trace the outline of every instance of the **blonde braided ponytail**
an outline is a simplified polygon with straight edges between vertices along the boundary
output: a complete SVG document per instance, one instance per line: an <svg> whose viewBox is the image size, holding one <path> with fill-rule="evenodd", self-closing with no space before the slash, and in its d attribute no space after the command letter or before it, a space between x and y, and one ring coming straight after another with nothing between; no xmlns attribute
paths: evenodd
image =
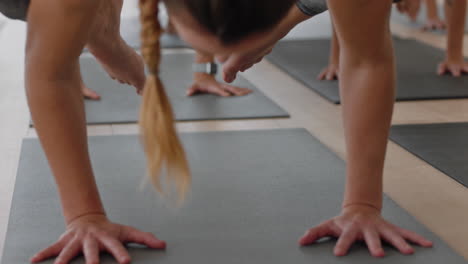
<svg viewBox="0 0 468 264"><path fill-rule="evenodd" d="M191 177L188 163L181 143L177 135L174 123L174 115L163 85L158 76L161 57L159 40L162 33L162 29L158 19L158 0L140 0L139 4L141 13L140 17L142 26L141 38L142 44L141 52L149 71L146 82L143 94L143 99L140 111L140 128L147 161L148 174L152 182L158 191L164 194L161 176L162 170L167 173L167 179L175 188L182 202L191 184Z"/></svg>

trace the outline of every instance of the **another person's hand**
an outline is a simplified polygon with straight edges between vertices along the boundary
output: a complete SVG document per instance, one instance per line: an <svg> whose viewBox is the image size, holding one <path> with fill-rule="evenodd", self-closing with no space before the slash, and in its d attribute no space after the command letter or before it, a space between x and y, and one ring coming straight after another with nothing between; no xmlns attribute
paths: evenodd
<svg viewBox="0 0 468 264"><path fill-rule="evenodd" d="M125 243L138 243L156 249L165 249L166 245L165 242L158 239L152 234L143 232L131 227L117 224L111 222L103 215L87 215L77 219L68 224L66 232L60 238L56 243L38 253L31 258L31 262L35 263L43 261L50 258L57 257L54 264L66 264L81 253L83 253L87 263L99 263L99 252L106 251L113 255L117 262L121 264L130 263L131 259L129 254L124 246Z"/></svg>
<svg viewBox="0 0 468 264"><path fill-rule="evenodd" d="M213 75L208 74L204 73L194 73L194 80L192 86L188 89L187 94L189 97L198 93L208 93L217 95L225 97L232 96L243 96L251 93L253 91L246 88L242 88L218 82Z"/></svg>
<svg viewBox="0 0 468 264"><path fill-rule="evenodd" d="M428 19L425 24L422 28L423 31L430 31L439 30L443 30L446 28L446 24L445 21L444 21L439 18L434 18L432 19Z"/></svg>
<svg viewBox="0 0 468 264"><path fill-rule="evenodd" d="M342 214L317 226L307 231L305 235L300 239L299 243L303 246L311 244L324 237L334 237L339 238L334 249L335 256L343 256L347 254L351 246L357 241L365 241L372 256L377 257L384 257L385 253L382 247L382 240L388 242L404 254L414 254L414 249L409 245L408 241L424 247L432 247L432 243L426 239L415 233L396 226L383 219L380 213L377 209L363 205L354 205L343 209Z"/></svg>
<svg viewBox="0 0 468 264"><path fill-rule="evenodd" d="M321 71L321 72L317 77L318 80L328 80L326 81L338 80L339 70L338 65L332 64L329 65Z"/></svg>
<svg viewBox="0 0 468 264"><path fill-rule="evenodd" d="M397 7L398 11L402 13L407 15L412 21L415 21L417 18L418 14L420 10L421 2L421 0L403 0L397 3Z"/></svg>
<svg viewBox="0 0 468 264"><path fill-rule="evenodd" d="M438 75L450 74L450 75L455 77L459 77L463 74L467 74L468 72L468 63L462 60L457 62L454 62L446 60L439 64L438 69Z"/></svg>

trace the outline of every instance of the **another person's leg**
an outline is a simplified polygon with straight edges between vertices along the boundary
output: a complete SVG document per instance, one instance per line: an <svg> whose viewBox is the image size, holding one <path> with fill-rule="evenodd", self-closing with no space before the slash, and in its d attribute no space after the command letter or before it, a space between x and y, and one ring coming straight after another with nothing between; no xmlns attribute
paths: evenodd
<svg viewBox="0 0 468 264"><path fill-rule="evenodd" d="M205 72L195 72L193 76L193 81L191 87L188 88L187 93L188 96L192 96L201 93L215 94L216 95L225 97L234 96L243 96L251 93L251 89L238 87L228 84L222 83L216 80L216 75ZM196 50L196 55L194 63L199 64L215 64L215 59L213 55L207 54L201 52ZM166 27L165 32L169 34L177 35L177 31L174 27L170 16L168 16L168 23Z"/></svg>
<svg viewBox="0 0 468 264"><path fill-rule="evenodd" d="M187 95L190 96L200 93L207 93L225 97L234 96L243 96L251 93L251 89L238 87L228 84L222 83L216 80L216 75L204 72L195 72L193 78L193 82L191 87L187 91ZM215 61L213 55L204 54L197 51L195 61L195 63L200 64L214 63Z"/></svg>
<svg viewBox="0 0 468 264"><path fill-rule="evenodd" d="M440 30L445 29L446 25L445 21L440 18L438 12L438 7L436 1L437 0L425 0L426 8L427 8L426 13L426 19L427 19L424 26L423 25L423 30Z"/></svg>
<svg viewBox="0 0 468 264"><path fill-rule="evenodd" d="M330 81L333 80L337 80L339 76L339 66L340 50L339 43L334 26L332 25L333 34L332 35L330 54L328 66L324 69L321 72L318 76L318 80L326 80Z"/></svg>
<svg viewBox="0 0 468 264"><path fill-rule="evenodd" d="M459 78L463 73L468 73L468 63L464 61L463 50L464 34L465 30L466 12L467 4L466 0L445 0L445 7L447 15L447 42L446 59L438 66L438 74L442 75L447 73Z"/></svg>

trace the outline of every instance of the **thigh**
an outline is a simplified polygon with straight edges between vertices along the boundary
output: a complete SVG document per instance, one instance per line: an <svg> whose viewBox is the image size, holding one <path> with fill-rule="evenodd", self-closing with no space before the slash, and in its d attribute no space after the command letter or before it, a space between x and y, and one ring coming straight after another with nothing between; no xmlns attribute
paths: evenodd
<svg viewBox="0 0 468 264"><path fill-rule="evenodd" d="M29 6L30 0L0 0L0 13L1 13L7 17L13 19L17 19L25 21L26 19L27 11Z"/></svg>

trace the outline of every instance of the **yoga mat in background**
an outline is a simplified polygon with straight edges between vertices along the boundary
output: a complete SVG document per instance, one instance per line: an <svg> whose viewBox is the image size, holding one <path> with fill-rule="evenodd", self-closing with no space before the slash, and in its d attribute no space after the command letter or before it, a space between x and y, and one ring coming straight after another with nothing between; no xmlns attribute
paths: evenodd
<svg viewBox="0 0 468 264"><path fill-rule="evenodd" d="M121 20L121 25L120 30L122 37L127 43L130 46L138 50L141 46L140 34L141 32L141 25L138 17L128 17ZM162 48L190 48L190 46L180 39L177 35L167 34L163 34L161 38L160 43Z"/></svg>
<svg viewBox="0 0 468 264"><path fill-rule="evenodd" d="M468 76L464 76L460 78L454 78L450 76L438 76L436 72L438 64L443 60L445 56L443 51L413 40L394 38L397 72L397 92L396 101L468 98ZM320 81L316 79L318 75L324 67L328 65L330 44L330 40L326 39L310 40L281 41L267 58L274 64L301 82L309 88L315 91L330 101L337 104L340 103L338 81Z"/></svg>
<svg viewBox="0 0 468 264"><path fill-rule="evenodd" d="M287 113L241 76L233 83L235 85L252 89L254 93L241 97L221 97L213 95L198 95L191 97L186 96L187 89L191 86L193 78L192 66L194 54L181 53L183 54L171 54L163 55L160 75L164 83L175 113L176 119L180 121L215 120L265 118L288 117ZM141 99L136 93L134 88L127 85L123 85L111 79L90 54L83 54L80 59L82 75L86 84L102 95L102 101L86 101L86 115L88 124L133 123L138 120L138 113ZM222 80L220 74L217 80Z"/></svg>
<svg viewBox="0 0 468 264"><path fill-rule="evenodd" d="M356 244L348 256L341 258L333 256L334 241L325 240L318 244L302 248L297 245L297 241L304 231L337 214L340 210L345 171L345 163L303 129L257 131L194 133L181 135L187 151L193 174L193 188L189 199L183 208L175 209L165 206L149 187L141 191L139 187L145 172L143 155L137 136L90 137L90 149L98 184L110 219L117 222L130 225L155 234L168 242L167 252L132 247L130 251L134 264L218 263L237 264L242 263L275 264L293 263L298 264L322 263L335 264L343 263L358 264L380 263L385 264L438 264L442 263L461 264L467 262L444 243L388 198L385 198L384 216L395 224L415 231L434 241L436 246L431 249L416 248L415 255L404 256L393 249L386 247L386 257L382 259L372 258L363 244ZM63 231L63 221L54 184L38 141L25 139L15 186L2 264L18 264L28 263L28 258L38 250L55 241ZM109 256L102 263L114 263ZM84 263L81 259L73 263Z"/></svg>
<svg viewBox="0 0 468 264"><path fill-rule="evenodd" d="M422 29L425 24L427 20L427 15L426 17L427 11L426 4L422 4L424 5L421 5L421 9L417 18L414 22L410 20L408 16L399 12L395 6L392 10L391 18L391 22L394 22L405 25L405 26L413 28ZM438 12L439 16L442 20L446 20L445 19L444 5L438 5ZM429 32L439 34L447 34L446 30L435 30L431 31L426 31ZM468 31L468 20L466 20L465 27L465 33L467 33Z"/></svg>
<svg viewBox="0 0 468 264"><path fill-rule="evenodd" d="M390 139L407 150L436 168L468 188L468 123L444 123L442 124L430 124L404 125L392 126Z"/></svg>

